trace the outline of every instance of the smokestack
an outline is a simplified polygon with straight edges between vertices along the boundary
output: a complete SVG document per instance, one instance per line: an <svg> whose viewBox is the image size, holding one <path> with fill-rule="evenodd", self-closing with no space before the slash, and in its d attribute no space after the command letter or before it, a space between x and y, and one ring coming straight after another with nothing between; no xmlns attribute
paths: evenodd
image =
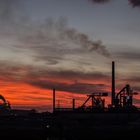
<svg viewBox="0 0 140 140"><path fill-rule="evenodd" d="M112 61L112 105L115 105L115 63L116 62Z"/></svg>
<svg viewBox="0 0 140 140"><path fill-rule="evenodd" d="M75 99L73 99L72 104L73 102L72 107L74 111L75 108Z"/></svg>
<svg viewBox="0 0 140 140"><path fill-rule="evenodd" d="M55 112L55 89L53 89L53 112Z"/></svg>

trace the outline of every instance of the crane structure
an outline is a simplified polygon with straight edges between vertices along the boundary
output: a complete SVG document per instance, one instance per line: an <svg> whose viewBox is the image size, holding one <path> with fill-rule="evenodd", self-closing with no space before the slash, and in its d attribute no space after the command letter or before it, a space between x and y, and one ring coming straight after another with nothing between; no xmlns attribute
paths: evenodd
<svg viewBox="0 0 140 140"><path fill-rule="evenodd" d="M88 109L90 110L94 109L92 110L98 109L99 110L104 109L105 105L105 99L102 99L102 97L104 97L108 96L108 93L93 93L89 95L87 95L88 97L84 103L83 102L82 106L79 107L79 109L88 110ZM90 100L91 102L91 106L86 106L86 105Z"/></svg>
<svg viewBox="0 0 140 140"><path fill-rule="evenodd" d="M2 102L0 104L0 111L3 110L10 110L11 108L10 103L1 95L0 94L0 99Z"/></svg>
<svg viewBox="0 0 140 140"><path fill-rule="evenodd" d="M128 83L127 85L118 92L115 97L115 107L129 107L133 106L133 95L137 95L139 93L133 92L133 91Z"/></svg>

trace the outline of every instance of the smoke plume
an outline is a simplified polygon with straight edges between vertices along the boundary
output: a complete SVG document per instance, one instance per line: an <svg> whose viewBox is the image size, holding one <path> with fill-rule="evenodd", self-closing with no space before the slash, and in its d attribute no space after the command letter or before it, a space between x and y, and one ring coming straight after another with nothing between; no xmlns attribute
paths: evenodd
<svg viewBox="0 0 140 140"><path fill-rule="evenodd" d="M74 28L70 28L67 24L67 19L62 17L57 20L55 20L51 18L47 18L46 20L38 21L35 22L31 20L31 17L27 16L24 7L23 9L24 4L22 0L0 0L0 36L5 35L8 37L16 38L17 43L16 48L17 46L21 48L25 47L34 51L35 51L39 54L45 58L45 53L50 51L55 52L54 56L56 55L60 55L63 53L74 53L79 51L80 53L80 49L83 50L91 52L94 51L106 57L109 57L109 53L105 46L101 43L103 42L99 40L95 41L91 41L93 40L89 38L89 36L81 32ZM12 45L15 46L15 44Z"/></svg>
<svg viewBox="0 0 140 140"><path fill-rule="evenodd" d="M94 41L90 40L89 36L76 30L76 29L65 28L62 33L63 35L63 37L61 37L69 40L77 44L78 44L83 47L89 50L90 51L94 51L98 52L98 53L103 55L107 57L110 55L106 48L107 47L101 44L103 43L99 40L100 41Z"/></svg>
<svg viewBox="0 0 140 140"><path fill-rule="evenodd" d="M80 32L74 28L70 28L67 24L67 20L65 18L61 18L57 20L53 20L52 17L41 23L34 25L34 27L32 26L33 24L30 25L33 27L28 27L29 29L31 28L32 30L31 29L30 31L26 29L24 30L24 34L20 34L19 39L24 45L25 46L29 46L29 48L34 48L42 54L43 54L45 50L53 50L53 52L59 53L59 54L74 53L82 51L87 51L91 52L94 51L106 57L109 57L110 55L108 51L104 45L103 46L102 41L98 40L96 41L92 41L89 36L85 34Z"/></svg>

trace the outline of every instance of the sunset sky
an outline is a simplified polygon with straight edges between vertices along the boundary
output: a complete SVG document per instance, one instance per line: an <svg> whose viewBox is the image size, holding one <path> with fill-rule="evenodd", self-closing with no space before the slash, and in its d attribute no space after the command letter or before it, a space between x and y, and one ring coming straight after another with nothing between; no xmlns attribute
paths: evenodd
<svg viewBox="0 0 140 140"><path fill-rule="evenodd" d="M86 97L86 95L94 92L111 92L111 66L112 60L116 62L116 89L118 90L124 87L128 83L130 84L134 91L140 92L140 11L140 7L125 0L112 0L102 3L95 2L91 0L0 0L0 83L0 94L4 95L10 102L13 108L20 108L29 109L34 108L40 110L50 110L52 105L52 89L56 87L57 93L57 101L59 101L60 106L71 106L72 97L76 99L79 106ZM138 95L135 100L135 103L140 104L140 96ZM108 98L107 101L109 103Z"/></svg>

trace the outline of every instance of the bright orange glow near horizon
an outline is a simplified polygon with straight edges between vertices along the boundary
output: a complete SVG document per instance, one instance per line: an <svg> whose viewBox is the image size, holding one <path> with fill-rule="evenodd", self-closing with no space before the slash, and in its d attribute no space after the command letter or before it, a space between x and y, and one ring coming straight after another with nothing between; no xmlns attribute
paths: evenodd
<svg viewBox="0 0 140 140"><path fill-rule="evenodd" d="M4 84L0 86L1 90L0 94L2 94L9 102L10 100L11 106L21 106L27 108L25 107L29 106L29 108L34 107L39 107L43 106L47 108L46 109L50 110L50 108L52 105L52 90L42 89L26 84L22 83L15 83L9 82L4 85ZM65 98L67 99L75 95L69 93L63 92L58 91L57 93L61 95L57 95L59 101L60 100L64 100Z"/></svg>
<svg viewBox="0 0 140 140"><path fill-rule="evenodd" d="M25 83L17 82L8 82L0 81L0 94L4 96L10 103L13 108L31 109L35 109L39 110L48 111L52 110L52 90L48 89L44 89L30 85ZM72 100L73 98L76 99L76 107L80 106L86 99L86 94L91 94L89 93L81 94L77 93L73 93L64 91L57 91L57 88L56 91L56 106L63 107L72 107ZM109 102L109 99L107 99L107 102ZM110 89L106 89L104 90L108 90Z"/></svg>
<svg viewBox="0 0 140 140"><path fill-rule="evenodd" d="M52 89L49 89L31 85L27 83L20 82L14 81L7 81L1 80L0 83L0 94L4 96L10 103L12 108L24 109L35 109L38 111L52 111ZM87 98L86 94L90 94L95 92L89 92L91 93L86 92L84 93L80 93L64 91L57 90L57 87L56 89L56 107L72 107L72 99L75 99L76 101L76 107L77 107L83 104L83 103ZM78 81L81 83L84 81L84 83L88 82L89 83L96 84L103 83L101 84L106 84L105 82L107 81L103 80L100 80L96 81L95 78L93 81L89 80L89 82L84 80ZM101 88L101 91L110 93L111 91L111 85L112 84L108 83L107 84L105 87ZM106 106L111 103L111 97L109 96L104 98L106 99L105 100ZM67 78L66 83L63 79L62 81L57 79L57 82L62 82L67 84L71 84L71 80L68 80ZM136 96L136 99L140 99L140 95ZM117 92L121 89L116 89L116 93ZM139 103L137 101L136 103L139 107ZM86 85L81 85L83 86L82 88ZM98 92L98 89L94 89L97 90Z"/></svg>

